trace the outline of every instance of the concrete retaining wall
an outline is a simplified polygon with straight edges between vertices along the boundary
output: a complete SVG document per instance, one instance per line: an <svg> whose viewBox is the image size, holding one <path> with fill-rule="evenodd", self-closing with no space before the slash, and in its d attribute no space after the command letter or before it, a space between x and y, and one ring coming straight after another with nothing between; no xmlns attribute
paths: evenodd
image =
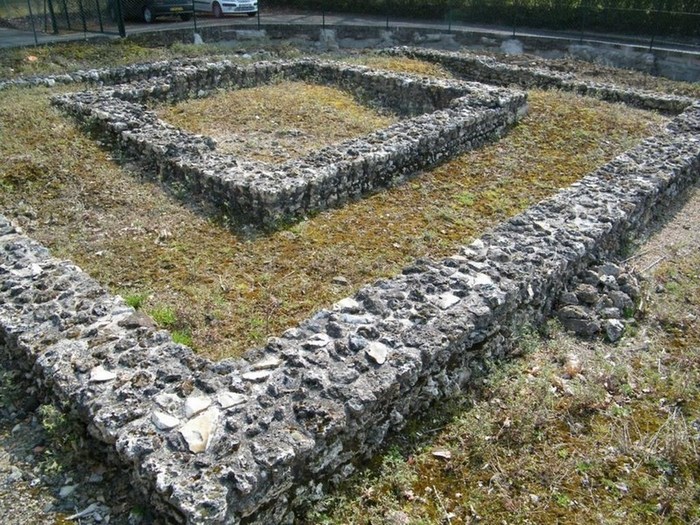
<svg viewBox="0 0 700 525"><path fill-rule="evenodd" d="M74 265L57 260L2 219L0 223L0 342L3 350L32 365L38 382L60 402L76 410L96 438L110 445L133 472L135 482L160 511L178 521L190 523L291 523L295 506L321 493L324 483L337 481L352 472L354 460L375 454L387 433L401 428L408 417L459 390L469 379L474 365L485 356L499 357L507 351L513 336L524 323L536 323L549 314L555 296L567 280L593 260L615 251L700 178L700 105L696 104L671 122L666 131L634 148L560 193L508 221L444 261L418 260L398 276L366 287L239 360L208 362L172 341L166 332L151 332L121 299L111 296Z"/></svg>

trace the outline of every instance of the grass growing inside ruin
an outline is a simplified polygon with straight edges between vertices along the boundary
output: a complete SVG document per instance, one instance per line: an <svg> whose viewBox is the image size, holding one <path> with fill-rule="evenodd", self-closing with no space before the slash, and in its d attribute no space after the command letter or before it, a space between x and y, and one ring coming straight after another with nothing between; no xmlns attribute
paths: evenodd
<svg viewBox="0 0 700 525"><path fill-rule="evenodd" d="M665 119L657 115L556 92L530 92L530 115L501 141L465 155L397 187L299 223L286 230L251 239L235 235L126 166L119 165L71 120L49 105L48 96L55 91L39 88L0 92L0 209L22 226L28 234L50 247L57 256L71 259L112 290L128 297L139 297L139 307L148 314L167 307L174 313L173 327L200 352L214 358L237 355L374 280L394 274L418 256L443 257L492 226L568 184L635 144L640 138L652 134ZM261 119L277 118L263 113Z"/></svg>
<svg viewBox="0 0 700 525"><path fill-rule="evenodd" d="M553 324L544 338L526 334L519 346L525 357L493 366L485 380L439 416L402 435L371 471L364 472L315 508L308 516L308 523L331 525L516 523L559 524L605 524L700 523L700 325L697 320L700 309L700 254L677 259L660 267L647 288L652 299L645 318L617 345L575 340ZM661 284L664 293L654 293Z"/></svg>
<svg viewBox="0 0 700 525"><path fill-rule="evenodd" d="M453 78L453 74L440 65L424 61L402 57L397 57L369 54L362 54L345 59L347 62L361 65L375 69L402 72L420 76L438 78Z"/></svg>
<svg viewBox="0 0 700 525"><path fill-rule="evenodd" d="M223 90L209 97L181 102L174 105L160 105L156 111L161 118L174 125L193 133L206 135L216 139L218 151L249 159L277 163L302 157L323 147L367 134L396 122L397 118L362 105L349 93L330 87L302 82L282 82L282 83L232 91Z"/></svg>
<svg viewBox="0 0 700 525"><path fill-rule="evenodd" d="M478 54L490 55L501 61L526 67L542 67L546 69L568 73L575 73L578 78L590 80L597 82L610 83L637 89L641 89L685 96L700 98L700 83L677 81L631 69L621 69L612 67L596 62L589 62L569 57L557 59L545 59L530 55L507 55L499 53L477 51Z"/></svg>
<svg viewBox="0 0 700 525"><path fill-rule="evenodd" d="M210 57L215 54L232 60L251 61L240 56L247 50L239 45L208 43L198 45L177 43L167 46L149 46L122 38L109 40L100 40L92 39L87 42L68 42L22 48L3 49L0 55L0 79L13 78L23 76L58 74L74 71L96 68L109 68L138 63L187 57ZM299 50L284 43L265 45L267 53L276 58L286 58L299 56Z"/></svg>

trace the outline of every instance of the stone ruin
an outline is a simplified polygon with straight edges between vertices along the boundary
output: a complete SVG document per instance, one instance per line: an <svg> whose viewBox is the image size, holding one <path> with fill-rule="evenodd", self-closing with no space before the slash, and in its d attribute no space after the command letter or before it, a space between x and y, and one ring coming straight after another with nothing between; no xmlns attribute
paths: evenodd
<svg viewBox="0 0 700 525"><path fill-rule="evenodd" d="M9 221L0 218L0 347L32 371L38 384L59 404L72 410L86 423L91 434L131 468L134 482L157 510L177 523L292 523L295 509L354 471L357 462L376 453L387 435L402 428L410 417L459 392L486 360L506 356L522 325L543 323L569 280L618 250L700 180L700 103L689 104L664 130L567 188L509 220L442 261L419 259L394 278L377 281L240 358L212 362L173 342L169 334L144 325L134 310L104 289L72 263L53 258L47 250L18 231ZM236 173L249 165L219 158L203 137L189 137L182 154L167 147L182 134L150 118L131 113L135 98L152 96L177 97L211 89L212 83L225 66L203 66L208 75L191 77L184 68L180 84L173 79L60 98L58 103L80 114L130 148L141 148L154 166L182 167L182 176L205 173L208 162ZM415 87L433 114L463 115L459 100L468 88L488 103L468 110L506 111L496 129L517 117L522 94L439 82ZM319 68L335 79L341 68L302 61L298 67ZM285 65L251 67L264 78ZM351 67L349 75L369 79L370 72ZM391 75L378 83L401 84L404 77ZM141 129L152 129L157 140L149 138Z"/></svg>
<svg viewBox="0 0 700 525"><path fill-rule="evenodd" d="M500 136L526 112L526 95L520 91L460 81L436 80L386 72L377 72L365 67L312 60L294 60L241 66L227 61L173 66L166 75L107 88L55 97L54 103L84 121L90 128L99 132L120 151L139 161L149 173L156 173L160 179L203 197L221 211L232 223L268 229L332 206L337 206L405 178ZM283 80L299 80L333 86L349 91L361 100L392 111L404 117L400 122L366 136L321 149L303 158L278 165L244 160L218 152L213 139L191 134L167 124L143 106L144 102L162 101L173 102L206 96L217 89L236 89L255 86Z"/></svg>

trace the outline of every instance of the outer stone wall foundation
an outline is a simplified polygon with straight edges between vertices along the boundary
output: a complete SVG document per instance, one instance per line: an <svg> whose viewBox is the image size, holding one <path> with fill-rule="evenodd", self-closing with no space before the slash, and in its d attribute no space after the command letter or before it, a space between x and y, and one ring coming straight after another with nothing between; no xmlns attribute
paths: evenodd
<svg viewBox="0 0 700 525"><path fill-rule="evenodd" d="M122 300L109 294L76 266L53 258L46 249L21 234L7 220L0 219L0 347L33 368L38 383L59 403L73 409L85 421L94 437L112 447L133 473L134 481L164 515L185 523L290 523L295 507L353 471L353 462L376 452L388 433L400 429L408 418L461 389L483 356L500 357L508 351L512 337L524 323L539 323L551 312L553 300L566 281L590 263L617 250L700 178L700 105L695 104L676 117L664 132L649 139L571 186L500 226L443 261L419 260L397 276L368 286L239 359L211 362L174 343L166 332L152 332Z"/></svg>

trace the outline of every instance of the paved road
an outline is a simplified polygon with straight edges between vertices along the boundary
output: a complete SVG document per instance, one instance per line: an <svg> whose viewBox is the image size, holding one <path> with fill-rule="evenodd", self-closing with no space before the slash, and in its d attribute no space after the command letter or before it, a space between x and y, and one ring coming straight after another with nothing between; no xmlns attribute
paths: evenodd
<svg viewBox="0 0 700 525"><path fill-rule="evenodd" d="M327 14L323 16L319 13L278 9L262 12L259 19L260 24L288 24L321 26L325 21L325 25L346 25L383 26L387 25L387 19L383 17L349 14ZM553 39L578 40L582 38L589 42L606 43L617 43L643 48L649 48L650 38L607 34L598 34L570 32L516 28L515 35L541 37ZM444 21L433 21L392 18L388 21L389 27L403 27L430 28L445 30L450 26L452 30L479 33L486 35L505 36L514 34L512 27L457 23L449 25ZM0 27L0 48L7 48L35 45L33 32L14 30ZM182 22L159 21L155 24L129 23L126 29L128 34L136 34L171 29L193 28L193 21ZM199 14L196 19L197 25L202 27L220 25L249 27L258 23L258 19L252 19L248 17L228 17L222 20ZM53 42L76 40L106 36L101 34L87 33L77 33L54 35L37 33L38 44ZM686 52L700 56L700 43L661 42L657 40L654 44L654 49Z"/></svg>

